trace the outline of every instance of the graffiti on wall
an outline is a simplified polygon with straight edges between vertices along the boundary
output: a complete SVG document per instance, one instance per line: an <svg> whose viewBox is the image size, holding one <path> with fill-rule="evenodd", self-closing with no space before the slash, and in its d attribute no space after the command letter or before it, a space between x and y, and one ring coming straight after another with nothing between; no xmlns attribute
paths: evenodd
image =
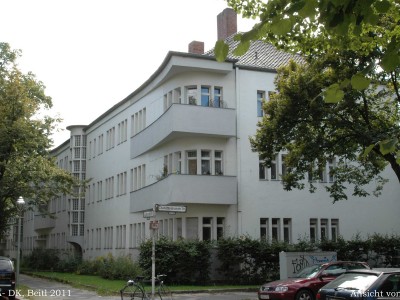
<svg viewBox="0 0 400 300"><path fill-rule="evenodd" d="M297 273L301 272L305 268L310 266L329 262L337 260L337 256L336 252L280 252L280 271L281 279L286 279L284 278L293 277Z"/></svg>

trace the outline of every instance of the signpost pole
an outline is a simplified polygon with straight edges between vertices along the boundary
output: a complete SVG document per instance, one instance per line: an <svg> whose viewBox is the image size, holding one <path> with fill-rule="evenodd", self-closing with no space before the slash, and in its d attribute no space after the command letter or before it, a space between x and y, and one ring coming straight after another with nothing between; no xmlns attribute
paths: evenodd
<svg viewBox="0 0 400 300"><path fill-rule="evenodd" d="M155 294L155 255L155 234L156 230L154 225L152 228L152 290L151 294L152 300L154 300ZM154 220L156 223L156 210L154 205L153 209L154 215Z"/></svg>

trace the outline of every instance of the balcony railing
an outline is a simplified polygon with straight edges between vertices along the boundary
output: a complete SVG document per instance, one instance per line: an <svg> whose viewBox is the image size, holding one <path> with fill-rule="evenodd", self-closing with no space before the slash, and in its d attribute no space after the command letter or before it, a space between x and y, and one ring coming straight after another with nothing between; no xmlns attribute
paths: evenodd
<svg viewBox="0 0 400 300"><path fill-rule="evenodd" d="M188 175L172 174L153 184L139 190L132 192L130 196L130 211L133 213L148 210L153 208L155 204L179 204L183 205L192 204L215 204L228 205L237 204L237 180L236 176L199 175Z"/></svg>
<svg viewBox="0 0 400 300"><path fill-rule="evenodd" d="M234 137L236 134L236 118L234 109L219 109L212 107L205 107L197 105L173 104L163 115L150 125L131 139L131 158L134 158L169 140L190 134L192 138L196 134L204 136L205 135L217 137Z"/></svg>

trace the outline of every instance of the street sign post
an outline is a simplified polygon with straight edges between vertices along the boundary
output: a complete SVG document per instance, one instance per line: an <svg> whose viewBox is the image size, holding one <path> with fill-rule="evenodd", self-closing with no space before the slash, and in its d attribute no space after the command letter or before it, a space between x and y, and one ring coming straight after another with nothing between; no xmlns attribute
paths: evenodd
<svg viewBox="0 0 400 300"><path fill-rule="evenodd" d="M155 233L159 228L159 224L157 220L156 219L156 213L159 212L166 212L170 214L181 213L186 213L187 209L187 207L185 206L169 205L163 205L155 204L152 211L144 211L143 213L143 217L149 219L154 217L154 221L150 221L150 228L152 231L152 291L151 295L153 297L150 299L154 300L155 292L155 237Z"/></svg>

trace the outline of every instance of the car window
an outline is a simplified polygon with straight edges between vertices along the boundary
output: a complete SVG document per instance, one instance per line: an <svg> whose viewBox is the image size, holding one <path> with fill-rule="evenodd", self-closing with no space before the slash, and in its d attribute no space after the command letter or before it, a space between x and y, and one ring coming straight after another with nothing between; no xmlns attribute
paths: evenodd
<svg viewBox="0 0 400 300"><path fill-rule="evenodd" d="M294 277L297 278L311 278L317 274L320 270L322 266L320 265L314 265L305 268L301 271L298 273L294 274Z"/></svg>
<svg viewBox="0 0 400 300"><path fill-rule="evenodd" d="M387 293L396 292L400 292L400 275L398 274L392 274L394 275L390 275L382 284L378 290L388 296L390 296L391 295Z"/></svg>
<svg viewBox="0 0 400 300"><path fill-rule="evenodd" d="M339 277L333 281L332 281L323 287L323 289L342 289L357 290L364 291L368 287L377 279L377 275L373 274L353 273L345 273Z"/></svg>
<svg viewBox="0 0 400 300"><path fill-rule="evenodd" d="M10 262L6 260L0 260L0 271L12 271L12 266Z"/></svg>
<svg viewBox="0 0 400 300"><path fill-rule="evenodd" d="M343 274L346 270L343 265L344 264L335 264L337 265L332 265L327 267L324 272L325 275L336 276Z"/></svg>
<svg viewBox="0 0 400 300"><path fill-rule="evenodd" d="M346 263L346 265L345 266L347 270L362 269L367 269L367 266L363 264L359 263Z"/></svg>

